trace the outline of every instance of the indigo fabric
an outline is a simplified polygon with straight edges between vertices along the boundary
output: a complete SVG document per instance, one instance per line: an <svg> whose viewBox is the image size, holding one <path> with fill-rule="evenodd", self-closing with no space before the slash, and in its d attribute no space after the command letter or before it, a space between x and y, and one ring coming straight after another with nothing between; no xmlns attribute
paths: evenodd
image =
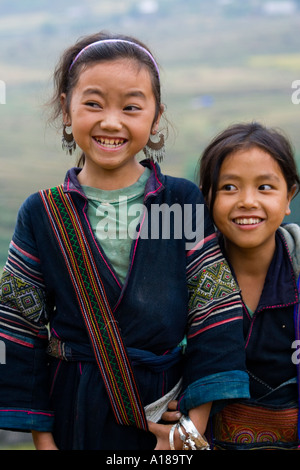
<svg viewBox="0 0 300 470"><path fill-rule="evenodd" d="M293 224L288 224L279 228L275 234L276 248L265 281L263 290L256 310L252 314L244 305L244 328L246 363L250 381L250 398L233 404L229 403L218 413L213 417L212 434L211 440L215 449L231 450L274 450L295 449L299 448L298 424L297 419L299 403L299 386L297 378L297 365L292 357L294 352L293 341L300 333L295 331L294 312L299 302L297 279L299 272L299 254L300 228ZM221 248L223 243L221 238Z"/></svg>
<svg viewBox="0 0 300 470"><path fill-rule="evenodd" d="M100 273L106 295L128 351L134 352L132 364L143 405L150 404L165 394L183 377L183 389L179 400L187 408L213 400L244 398L249 396L248 377L245 366L242 310L239 290L219 247L216 235L201 193L194 184L187 180L163 175L157 165L145 160L142 164L152 169L146 185L144 203L146 211L136 230L140 235L132 243L129 269L125 281L121 282L93 233L87 214L87 199L77 179L79 168L73 168L67 173L63 188L72 198ZM1 320L0 339L6 343L6 365L1 365L0 386L0 427L6 429L52 431L59 449L154 449L155 443L154 436L133 426L123 426L116 423L100 372L94 359L88 335L68 268L52 230L40 194L29 196L20 209L4 272L0 284L0 314ZM158 236L154 235L152 214L159 206L170 207L189 208L190 219L182 217L182 236L178 236L178 226L169 224L169 236L161 237L163 227L158 226ZM187 337L186 347L162 367L154 367L149 362L149 357L164 356L176 348ZM47 354L50 333L66 350L54 357ZM190 236L197 224L203 226L203 235L193 243ZM210 377L219 375L221 379L213 388ZM226 376L230 382L234 376L235 385L229 392ZM72 360L68 360L70 351L74 351ZM202 210L200 219L197 215L197 209Z"/></svg>

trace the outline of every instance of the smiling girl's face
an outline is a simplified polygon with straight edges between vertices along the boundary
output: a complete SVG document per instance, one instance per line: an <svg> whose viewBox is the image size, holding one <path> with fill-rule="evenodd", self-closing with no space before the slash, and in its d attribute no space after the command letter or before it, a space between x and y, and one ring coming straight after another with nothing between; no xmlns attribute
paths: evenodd
<svg viewBox="0 0 300 470"><path fill-rule="evenodd" d="M99 63L88 66L81 71L78 82L72 92L70 105L68 111L66 104L66 95L62 94L62 105L64 113L64 122L72 125L72 130L75 141L85 154L85 163L80 176L82 184L97 186L97 181L102 180L109 174L110 178L115 174L122 177L124 186L131 184L140 176L141 167L134 157L147 144L150 134L157 131L161 112L155 122L156 104L150 74L147 68L139 65L134 59L119 59Z"/></svg>
<svg viewBox="0 0 300 470"><path fill-rule="evenodd" d="M272 156L258 147L253 147L246 150L241 150L228 155L223 162L220 169L216 197L213 207L213 216L215 224L225 237L227 251L234 249L252 250L263 248L272 252L275 248L275 232L282 222L285 215L291 214L289 206L294 191L288 191L286 181L279 165Z"/></svg>

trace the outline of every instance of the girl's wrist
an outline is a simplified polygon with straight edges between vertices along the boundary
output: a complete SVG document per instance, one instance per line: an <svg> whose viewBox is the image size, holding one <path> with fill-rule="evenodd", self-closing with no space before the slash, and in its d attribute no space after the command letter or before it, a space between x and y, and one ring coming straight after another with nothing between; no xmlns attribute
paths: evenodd
<svg viewBox="0 0 300 470"><path fill-rule="evenodd" d="M53 435L49 432L44 432L31 430L32 434L34 446L35 446L36 450L58 450L58 449L54 441Z"/></svg>

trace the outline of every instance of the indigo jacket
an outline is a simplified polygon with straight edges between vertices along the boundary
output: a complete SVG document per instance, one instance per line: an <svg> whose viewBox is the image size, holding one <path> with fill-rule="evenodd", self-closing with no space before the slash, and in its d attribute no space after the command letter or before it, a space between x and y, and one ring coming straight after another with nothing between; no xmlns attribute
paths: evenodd
<svg viewBox="0 0 300 470"><path fill-rule="evenodd" d="M66 176L62 191L71 196L100 272L105 291L132 363L142 402L146 405L162 397L183 377L182 390L179 397L180 409L186 413L191 408L207 402L249 397L248 377L245 367L242 308L238 287L222 254L201 193L194 183L186 180L163 175L157 165L144 161L153 170L146 185L144 202L147 218L141 218L139 225L139 236L133 241L129 268L125 283L121 283L96 239L87 216L87 200L77 179L80 169L72 168ZM6 343L6 364L0 365L0 427L6 429L52 431L60 449L120 449L153 448L155 443L148 432L116 424L100 373L95 362L90 342L69 271L55 237L40 192L30 196L21 206L0 285L0 340ZM151 218L155 207L164 207L163 221L170 216L167 209L172 207L181 218L167 227L167 232ZM58 341L56 354L48 355L47 350L50 335ZM186 344L174 362L168 359L185 338ZM192 233L202 233L192 241Z"/></svg>
<svg viewBox="0 0 300 470"><path fill-rule="evenodd" d="M298 406L297 366L293 358L295 351L293 343L297 337L295 329L295 308L299 303L299 296L297 284L300 268L299 256L300 238L300 228L295 224L283 224L275 233L276 248L268 270L260 299L255 311L251 314L243 303L244 317L244 332L247 370L250 376L250 389L251 401L259 403L260 405L288 407L290 405ZM219 235L220 245L225 255L223 236Z"/></svg>
<svg viewBox="0 0 300 470"><path fill-rule="evenodd" d="M250 376L250 387L251 399L262 404L285 407L298 405L297 366L293 358L294 348L293 344L296 337L294 311L300 301L297 288L297 281L299 273L299 266L297 260L299 254L300 228L293 224L287 224L279 228L276 234L276 249L266 277L264 288L257 308L252 318L245 308L244 311L244 330L246 350L246 361Z"/></svg>

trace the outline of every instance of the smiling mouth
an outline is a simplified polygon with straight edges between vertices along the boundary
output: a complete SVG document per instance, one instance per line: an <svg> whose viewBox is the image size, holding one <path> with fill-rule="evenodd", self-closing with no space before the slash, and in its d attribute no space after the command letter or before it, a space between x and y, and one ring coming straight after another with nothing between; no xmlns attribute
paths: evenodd
<svg viewBox="0 0 300 470"><path fill-rule="evenodd" d="M126 139L116 138L108 138L94 137L94 140L103 147L105 147L109 149L116 149L122 146L126 141Z"/></svg>
<svg viewBox="0 0 300 470"><path fill-rule="evenodd" d="M255 225L260 223L264 220L260 218L256 218L252 217L250 218L237 218L233 219L233 222L238 225Z"/></svg>

